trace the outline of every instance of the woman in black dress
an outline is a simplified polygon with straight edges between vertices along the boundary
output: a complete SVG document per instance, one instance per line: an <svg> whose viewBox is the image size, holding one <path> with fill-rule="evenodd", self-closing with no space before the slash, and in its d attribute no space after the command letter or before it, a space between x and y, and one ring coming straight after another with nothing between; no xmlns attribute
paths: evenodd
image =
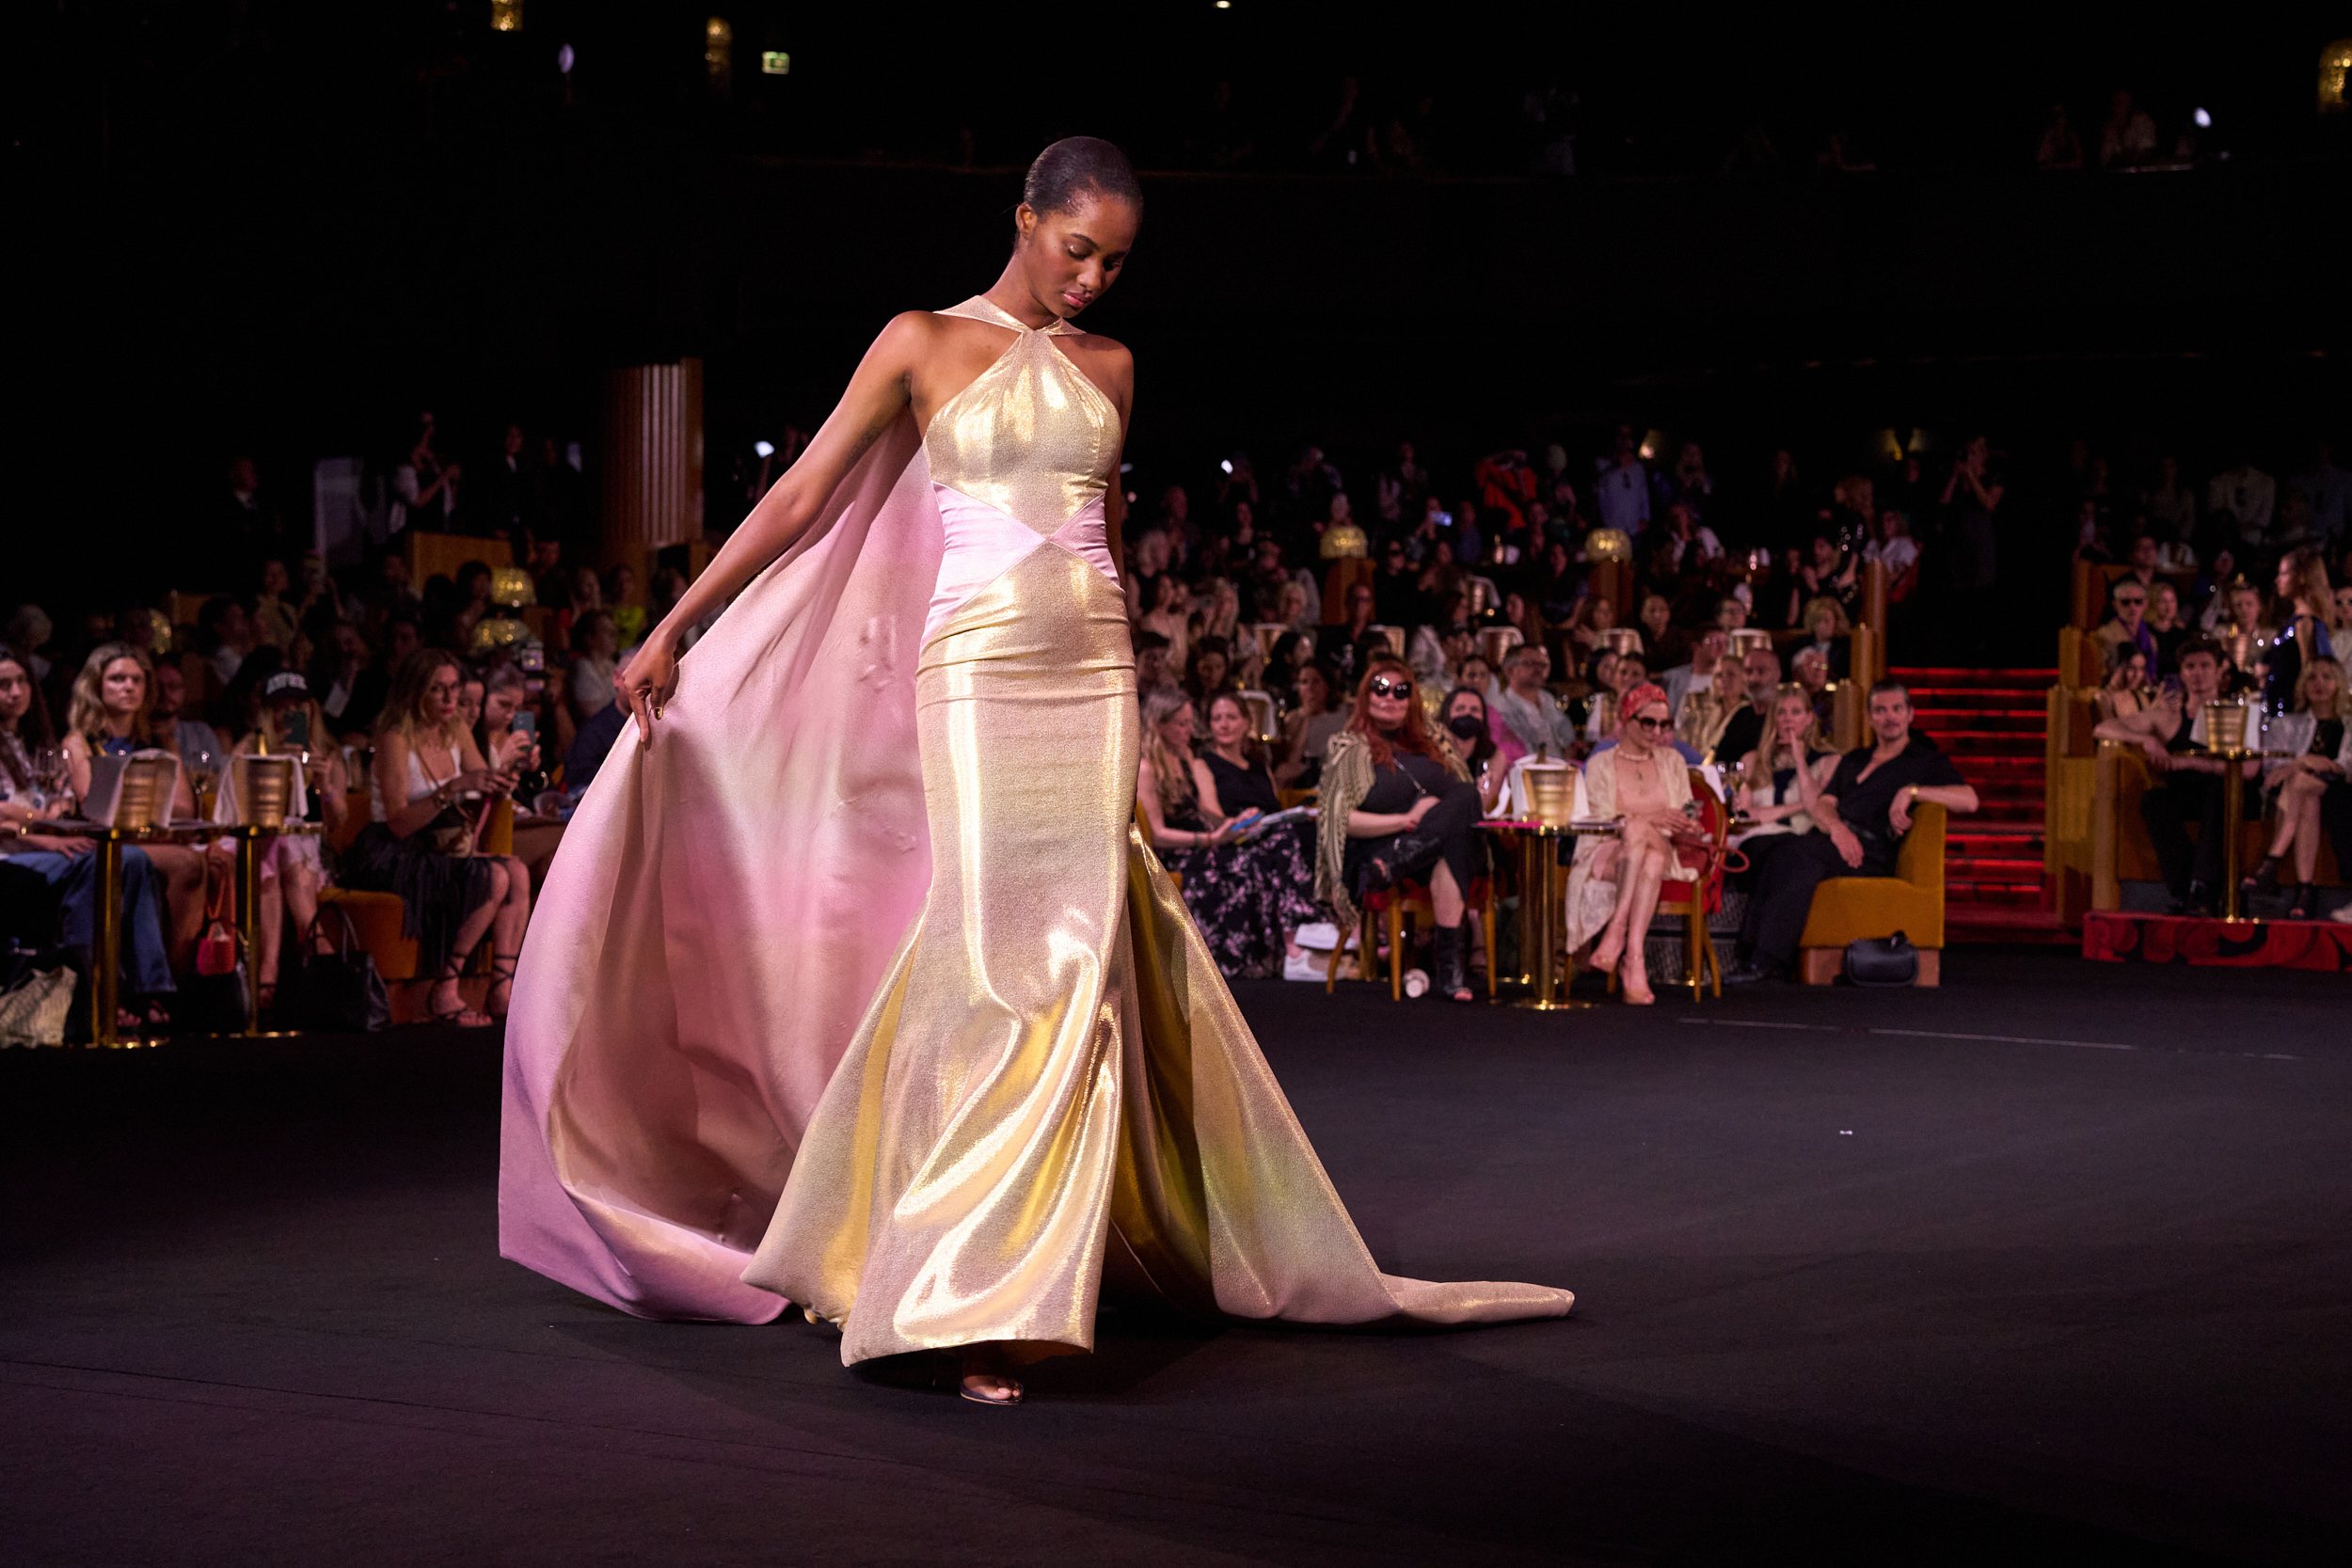
<svg viewBox="0 0 2352 1568"><path fill-rule="evenodd" d="M2274 773L2278 824L2266 855L2256 871L2243 881L2248 893L2275 886L2280 863L2292 854L2296 880L2284 917L2296 920L2312 919L2316 908L2314 882L2320 836L2323 830L2322 801L2330 786L2342 784L2345 777L2345 718L2352 709L2343 668L2330 657L2320 657L2301 666L2297 678L2294 719L2309 731L2296 750L2298 754Z"/></svg>
<svg viewBox="0 0 2352 1568"><path fill-rule="evenodd" d="M1232 693L1216 693L1210 698L1211 742L1204 755L1193 754L1193 709L1183 691L1163 689L1147 701L1137 795L1162 862L1182 877L1182 896L1227 977L1265 978L1281 974L1287 958L1295 957L1295 929L1316 917L1307 833L1298 818L1253 831L1255 819L1280 808L1263 747L1250 735L1247 708Z"/></svg>
<svg viewBox="0 0 2352 1568"><path fill-rule="evenodd" d="M1464 903L1473 877L1482 799L1460 761L1425 724L1410 668L1392 657L1374 658L1359 686L1350 722L1331 741L1323 776L1315 895L1332 906L1343 932L1357 924L1359 900L1409 877L1427 881L1437 927L1433 940L1434 990L1462 1003L1473 1000L1468 981Z"/></svg>

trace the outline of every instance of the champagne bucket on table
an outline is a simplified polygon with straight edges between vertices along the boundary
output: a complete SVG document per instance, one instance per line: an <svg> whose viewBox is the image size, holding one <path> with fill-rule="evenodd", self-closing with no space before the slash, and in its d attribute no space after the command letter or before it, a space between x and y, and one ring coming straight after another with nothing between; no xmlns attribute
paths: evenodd
<svg viewBox="0 0 2352 1568"><path fill-rule="evenodd" d="M165 765L155 759L133 759L125 765L111 825L118 829L135 832L154 825L168 816L169 800L161 795L166 778Z"/></svg>
<svg viewBox="0 0 2352 1568"><path fill-rule="evenodd" d="M1253 735L1262 742L1271 743L1279 738L1279 729L1275 717L1274 705L1270 694L1261 690L1244 690L1240 694L1248 714Z"/></svg>
<svg viewBox="0 0 2352 1568"><path fill-rule="evenodd" d="M1484 628L1480 633L1480 653L1489 666L1499 671L1511 649L1524 641L1524 636L1518 627L1506 626Z"/></svg>
<svg viewBox="0 0 2352 1568"><path fill-rule="evenodd" d="M2243 748L2246 742L2248 710L2242 704L2217 702L2204 705L2207 746L2217 751L2235 751Z"/></svg>
<svg viewBox="0 0 2352 1568"><path fill-rule="evenodd" d="M1642 654L1644 650L1643 641L1639 630L1631 627L1613 627L1603 633L1603 645L1621 656L1627 654Z"/></svg>
<svg viewBox="0 0 2352 1568"><path fill-rule="evenodd" d="M1261 662L1272 659L1274 646L1283 633L1293 628L1279 623L1253 623L1249 628L1256 641Z"/></svg>
<svg viewBox="0 0 2352 1568"><path fill-rule="evenodd" d="M243 755L235 760L239 771L237 798L241 819L246 825L277 828L285 824L293 789L294 760L292 756Z"/></svg>
<svg viewBox="0 0 2352 1568"><path fill-rule="evenodd" d="M1574 802L1574 770L1565 764L1538 762L1526 765L1521 771L1531 814L1537 821L1555 826L1565 825L1571 820Z"/></svg>
<svg viewBox="0 0 2352 1568"><path fill-rule="evenodd" d="M1406 656L1406 628L1399 626L1382 626L1375 628L1383 634L1393 656L1401 659Z"/></svg>

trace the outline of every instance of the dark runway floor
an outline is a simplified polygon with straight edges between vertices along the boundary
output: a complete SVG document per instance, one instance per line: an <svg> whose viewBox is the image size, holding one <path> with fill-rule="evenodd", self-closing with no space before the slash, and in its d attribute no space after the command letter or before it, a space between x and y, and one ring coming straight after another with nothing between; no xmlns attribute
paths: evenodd
<svg viewBox="0 0 2352 1568"><path fill-rule="evenodd" d="M0 1052L0 1556L14 1563L1161 1563L2348 1560L2352 1522L2352 990L2322 975L2100 967L2058 951L1954 950L1941 992L1791 990L1548 1017L1268 983L1242 1000L1381 1264L1422 1277L1513 1277L1570 1285L1581 1300L1569 1320L1463 1333L1332 1333L1106 1318L1102 1354L1038 1369L1026 1407L986 1411L901 1379L845 1372L828 1331L641 1323L583 1300L494 1256L496 1040L434 1033L120 1053Z"/></svg>

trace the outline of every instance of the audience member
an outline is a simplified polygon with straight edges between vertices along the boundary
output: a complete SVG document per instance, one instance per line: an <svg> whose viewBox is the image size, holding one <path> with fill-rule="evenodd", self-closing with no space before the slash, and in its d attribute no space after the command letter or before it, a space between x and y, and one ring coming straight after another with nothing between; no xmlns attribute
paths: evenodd
<svg viewBox="0 0 2352 1568"><path fill-rule="evenodd" d="M1577 738L1574 723L1548 689L1550 667L1549 654L1539 644L1530 642L1515 647L1504 660L1505 688L1493 698L1492 715L1525 753L1562 759L1570 756Z"/></svg>
<svg viewBox="0 0 2352 1568"><path fill-rule="evenodd" d="M410 655L395 672L391 692L376 728L371 784L371 822L342 857L342 879L355 889L396 893L404 901L404 933L419 943L421 972L434 977L427 1007L437 1023L483 1027L503 1015L529 911L530 887L527 870L517 859L479 853L479 836L493 797L510 792L514 775L491 768L456 718L462 669L454 656L430 647ZM486 933L491 939L492 983L484 1015L467 1006L458 987L464 962Z"/></svg>
<svg viewBox="0 0 2352 1568"><path fill-rule="evenodd" d="M1783 674L1779 659L1768 645L1753 644L1740 660L1746 702L1731 714L1715 744L1718 759L1738 759L1745 757L1763 741L1772 708Z"/></svg>
<svg viewBox="0 0 2352 1568"><path fill-rule="evenodd" d="M567 682L566 694L575 721L583 725L614 701L620 634L611 611L593 610L574 626L573 639L574 657Z"/></svg>
<svg viewBox="0 0 2352 1568"><path fill-rule="evenodd" d="M1978 810L1979 798L1942 752L1912 731L1913 710L1907 690L1899 681L1881 680L1869 691L1867 709L1875 744L1858 748L1842 757L1826 788L1806 810L1822 832L1801 836L1773 855L1752 899L1739 942L1740 964L1724 980L1744 983L1788 976L1791 973L1816 887L1828 877L1891 877L1917 801L1925 800L1963 816Z"/></svg>
<svg viewBox="0 0 2352 1568"><path fill-rule="evenodd" d="M1767 690L1761 697L1770 713L1771 732L1740 757L1733 802L1740 813L1757 825L1735 840L1748 864L1736 879L1752 894L1762 884L1765 866L1792 838L1815 832L1820 799L1840 759L1829 749L1810 700L1803 689L1792 684Z"/></svg>
<svg viewBox="0 0 2352 1568"><path fill-rule="evenodd" d="M2294 735L2265 737L2268 744L2298 752L2274 773L2278 823L2265 859L2242 884L2247 893L2277 888L2280 863L2293 856L2296 882L2283 914L2288 920L2312 919L2316 908L2314 884L2321 822L2321 804L2330 784L2344 780L2352 748L2347 748L2345 720L2352 712L2344 672L2333 659L2320 659L2302 666L2296 688L2294 717L2301 720Z"/></svg>
<svg viewBox="0 0 2352 1568"><path fill-rule="evenodd" d="M2172 899L2171 913L2213 914L2223 863L2222 824L2226 786L2243 787L2250 820L2260 819L2260 789L2250 784L2258 766L2250 761L2235 768L2205 754L2205 705L2220 697L2223 650L2206 639L2185 643L2179 657L2179 689L2167 685L2151 704L2134 714L2121 714L2093 727L2094 737L2140 746L2157 778L2140 796L2140 808ZM2193 844L2186 830L2191 822L2199 825L2200 836Z"/></svg>
<svg viewBox="0 0 2352 1568"><path fill-rule="evenodd" d="M293 754L297 758L303 784L298 816L330 834L339 832L347 817L349 786L340 749L328 741L325 719L300 673L282 669L267 676L259 687L253 725L237 737L234 752ZM319 836L288 834L271 837L259 865L259 914L253 973L259 1005L265 1015L273 1008L280 968L286 916L293 915L296 930L308 937L316 931L319 894L326 881Z"/></svg>
<svg viewBox="0 0 2352 1568"><path fill-rule="evenodd" d="M1433 990L1461 1003L1472 1000L1467 975L1467 940L1462 926L1477 852L1481 798L1454 754L1429 733L1410 669L1396 657L1375 657L1357 689L1348 724L1332 739L1323 776L1315 895L1332 908L1343 934L1357 927L1359 901L1410 878L1427 880L1437 927L1432 940Z"/></svg>
<svg viewBox="0 0 2352 1568"><path fill-rule="evenodd" d="M1511 768L1525 752L1504 733L1510 748L1497 741L1484 691L1464 685L1449 692L1444 702L1439 737L1478 787L1484 816L1497 815Z"/></svg>
<svg viewBox="0 0 2352 1568"><path fill-rule="evenodd" d="M1219 691L1210 702L1211 743L1204 756L1193 752L1194 708L1180 693L1162 691L1148 702L1136 792L1155 847L1182 879L1182 895L1222 973L1234 977L1265 978L1304 960L1294 936L1298 926L1315 918L1307 834L1295 817L1258 829L1258 818L1279 808L1263 748L1250 734L1247 707L1235 694Z"/></svg>
<svg viewBox="0 0 2352 1568"><path fill-rule="evenodd" d="M1700 835L1684 810L1692 800L1686 764L1668 745L1672 722L1665 693L1646 681L1625 694L1616 745L1597 753L1583 768L1583 816L1622 821L1621 835L1580 845L1567 889L1566 944L1572 951L1597 938L1591 963L1604 972L1621 972L1627 1002L1647 1006L1656 1000L1647 984L1644 941L1665 881L1692 879L1676 851Z"/></svg>

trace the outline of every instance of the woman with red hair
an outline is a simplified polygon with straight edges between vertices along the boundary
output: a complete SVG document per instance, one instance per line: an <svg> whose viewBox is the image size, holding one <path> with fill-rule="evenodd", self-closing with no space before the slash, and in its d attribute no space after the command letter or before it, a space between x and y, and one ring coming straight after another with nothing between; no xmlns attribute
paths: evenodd
<svg viewBox="0 0 2352 1568"><path fill-rule="evenodd" d="M1330 904L1343 933L1357 925L1359 900L1407 878L1426 879L1436 917L1432 959L1436 990L1461 1003L1473 1000L1467 977L1467 933L1462 924L1481 808L1480 793L1451 749L1443 746L1424 720L1411 667L1391 656L1373 658L1357 689L1349 722L1330 742L1322 776L1316 897Z"/></svg>
<svg viewBox="0 0 2352 1568"><path fill-rule="evenodd" d="M1644 942L1665 880L1691 880L1693 874L1677 863L1677 844L1701 835L1684 811L1692 800L1686 764L1670 744L1674 738L1665 692L1645 682L1627 692L1622 702L1618 745L1595 755L1585 766L1583 815L1597 820L1621 819L1621 835L1581 847L1571 872L1567 895L1567 942L1570 951L1597 935L1592 964L1602 971L1622 970L1623 996L1633 1005L1654 1004L1645 971Z"/></svg>

